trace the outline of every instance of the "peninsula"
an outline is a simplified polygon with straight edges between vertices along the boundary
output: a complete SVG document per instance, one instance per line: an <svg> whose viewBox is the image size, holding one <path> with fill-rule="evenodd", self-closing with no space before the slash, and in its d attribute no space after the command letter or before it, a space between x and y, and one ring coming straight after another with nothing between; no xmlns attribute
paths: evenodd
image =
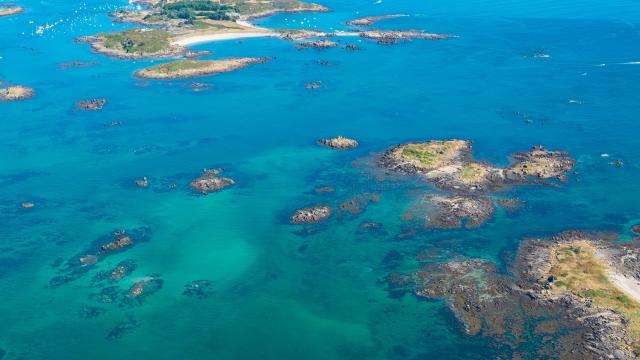
<svg viewBox="0 0 640 360"><path fill-rule="evenodd" d="M135 24L145 27L81 37L75 41L91 44L95 52L112 57L127 59L196 57L204 54L190 51L187 47L199 43L236 39L262 37L276 37L293 41L312 38L317 40L297 44L302 48L308 47L321 48L336 47L338 43L321 38L337 36L358 36L385 44L389 44L414 39L446 39L453 36L444 34L433 34L412 30L373 30L361 32L324 32L312 30L271 29L256 27L246 20L278 13L325 12L330 10L321 5L293 0L270 0L257 2L249 0L223 0L216 2L209 0L136 0L146 6L141 10L120 10L110 14L118 22ZM396 17L402 15L388 15L366 19L372 23L383 18ZM356 24L367 20L359 19Z"/></svg>

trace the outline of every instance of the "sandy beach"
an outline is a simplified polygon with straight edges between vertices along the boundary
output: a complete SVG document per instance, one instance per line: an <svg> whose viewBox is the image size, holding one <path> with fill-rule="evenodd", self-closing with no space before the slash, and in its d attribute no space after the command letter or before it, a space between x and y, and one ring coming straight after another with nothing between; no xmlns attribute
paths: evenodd
<svg viewBox="0 0 640 360"><path fill-rule="evenodd" d="M609 279L616 287L636 301L640 302L640 282L632 277L626 276L616 272L610 270L607 274Z"/></svg>
<svg viewBox="0 0 640 360"><path fill-rule="evenodd" d="M269 37L278 37L281 35L275 32L265 31L257 31L255 32L233 32L213 34L186 36L175 40L171 42L172 45L187 46L203 43L219 41L239 39L246 38Z"/></svg>

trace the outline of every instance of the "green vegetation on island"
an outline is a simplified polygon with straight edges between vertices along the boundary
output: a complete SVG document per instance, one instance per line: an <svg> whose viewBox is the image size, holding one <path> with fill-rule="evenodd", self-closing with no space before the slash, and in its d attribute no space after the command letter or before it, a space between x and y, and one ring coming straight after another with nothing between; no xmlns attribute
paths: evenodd
<svg viewBox="0 0 640 360"><path fill-rule="evenodd" d="M230 58L232 59L214 60L180 60L153 66L140 70L135 73L135 77L150 79L166 79L189 78L216 74L233 71L254 64L264 63L270 59L267 58Z"/></svg>

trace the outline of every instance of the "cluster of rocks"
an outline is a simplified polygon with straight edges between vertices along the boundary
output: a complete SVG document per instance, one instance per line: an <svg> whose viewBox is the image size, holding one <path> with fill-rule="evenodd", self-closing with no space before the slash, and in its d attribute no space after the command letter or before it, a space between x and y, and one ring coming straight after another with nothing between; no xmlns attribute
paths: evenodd
<svg viewBox="0 0 640 360"><path fill-rule="evenodd" d="M353 44L348 44L343 47L347 50L354 51L358 51L362 49L357 45Z"/></svg>
<svg viewBox="0 0 640 360"><path fill-rule="evenodd" d="M380 195L376 193L370 193L366 192L364 193L355 195L355 196L343 202L339 206L339 208L342 213L348 213L352 215L356 215L361 213L371 202L376 203L380 201Z"/></svg>
<svg viewBox="0 0 640 360"><path fill-rule="evenodd" d="M103 109L107 102L107 100L103 98L98 98L100 99L95 99L83 100L79 101L76 103L76 107L81 110L88 111L98 111Z"/></svg>
<svg viewBox="0 0 640 360"><path fill-rule="evenodd" d="M235 182L232 178L221 177L217 176L223 171L220 169L205 169L203 175L197 178L190 183L190 185L193 189L197 190L206 195L210 192L214 192L219 191L231 185L235 184Z"/></svg>
<svg viewBox="0 0 640 360"><path fill-rule="evenodd" d="M36 92L32 88L20 85L11 86L0 88L0 102L17 101L28 99L34 96Z"/></svg>
<svg viewBox="0 0 640 360"><path fill-rule="evenodd" d="M335 34L320 31L312 30L292 30L286 29L284 30L279 30L282 39L291 41L296 40L300 40L312 38L325 37L331 37Z"/></svg>
<svg viewBox="0 0 640 360"><path fill-rule="evenodd" d="M324 39L323 40L319 40L304 42L299 43L297 46L300 48L310 48L323 49L332 48L338 46L338 43L333 41L332 41Z"/></svg>
<svg viewBox="0 0 640 360"><path fill-rule="evenodd" d="M426 33L410 30L372 30L368 31L365 31L359 34L359 36L366 39L373 40L381 44L395 44L401 41L409 41L413 39L423 39L434 40L449 39L455 36L446 34L438 34Z"/></svg>
<svg viewBox="0 0 640 360"><path fill-rule="evenodd" d="M52 278L49 282L49 286L53 287L57 287L80 278L90 271L97 264L110 256L130 249L137 244L146 242L150 240L150 230L145 227L140 227L128 230L117 230L110 234L101 237L92 242L88 247L67 261L66 266L59 270L59 274Z"/></svg>
<svg viewBox="0 0 640 360"><path fill-rule="evenodd" d="M322 139L318 141L319 144L332 149L341 150L351 149L359 146L358 141L340 136L333 138Z"/></svg>
<svg viewBox="0 0 640 360"><path fill-rule="evenodd" d="M312 224L317 223L323 221L327 219L331 216L332 212L331 208L328 206L322 206L318 205L318 206L309 207L297 210L290 218L291 223L296 224Z"/></svg>
<svg viewBox="0 0 640 360"><path fill-rule="evenodd" d="M96 273L92 280L92 286L98 286L102 284L111 284L119 281L134 272L137 267L137 262L133 259L128 259L121 261L113 268L105 270L100 271Z"/></svg>
<svg viewBox="0 0 640 360"><path fill-rule="evenodd" d="M488 197L478 196L452 195L454 196L432 195L426 198L433 208L427 217L427 222L428 226L439 228L461 228L459 227L472 228L477 227L483 224L491 218L494 212L494 208L492 200Z"/></svg>

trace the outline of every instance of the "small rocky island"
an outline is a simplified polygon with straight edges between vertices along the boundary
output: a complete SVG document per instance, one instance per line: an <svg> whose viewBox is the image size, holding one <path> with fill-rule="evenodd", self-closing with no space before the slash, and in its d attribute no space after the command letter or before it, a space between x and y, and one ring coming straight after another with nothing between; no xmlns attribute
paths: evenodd
<svg viewBox="0 0 640 360"><path fill-rule="evenodd" d="M359 146L358 141L340 136L334 138L322 139L318 141L319 144L326 147L337 150L343 150L355 148Z"/></svg>
<svg viewBox="0 0 640 360"><path fill-rule="evenodd" d="M231 185L235 184L235 182L232 178L221 177L217 176L222 173L222 169L205 169L202 176L198 177L189 184L193 189L197 190L206 195L210 192L216 192L221 190Z"/></svg>
<svg viewBox="0 0 640 360"><path fill-rule="evenodd" d="M96 99L83 100L76 102L76 108L80 110L87 111L99 111L103 109L107 102L107 100L103 98L100 98Z"/></svg>
<svg viewBox="0 0 640 360"><path fill-rule="evenodd" d="M0 102L17 101L28 99L34 96L36 92L32 88L24 86L18 85L14 85L16 86L11 86L0 88Z"/></svg>
<svg viewBox="0 0 640 360"><path fill-rule="evenodd" d="M134 76L145 79L169 79L190 78L211 75L234 71L254 64L260 64L269 61L269 58L262 58L234 58L219 60L178 60L171 62L153 66L137 71Z"/></svg>
<svg viewBox="0 0 640 360"><path fill-rule="evenodd" d="M15 15L24 12L24 10L22 7L10 5L4 5L0 4L0 17L7 16Z"/></svg>
<svg viewBox="0 0 640 360"><path fill-rule="evenodd" d="M297 210L291 217L290 221L294 224L311 224L320 222L328 219L332 212L331 208L328 206L314 206Z"/></svg>
<svg viewBox="0 0 640 360"><path fill-rule="evenodd" d="M464 227L468 229L477 227L483 224L491 218L494 212L494 206L491 198L480 196L470 196L454 195L450 196L436 195L431 195L426 198L433 208L426 219L428 226L439 228L457 228Z"/></svg>
<svg viewBox="0 0 640 360"><path fill-rule="evenodd" d="M348 25L357 26L369 26L373 25L377 22L382 20L396 18L409 16L405 14L389 14L391 15L372 16L355 19L347 22Z"/></svg>
<svg viewBox="0 0 640 360"><path fill-rule="evenodd" d="M499 346L516 350L525 358L606 359L633 359L640 348L640 327L638 323L640 311L639 293L640 267L640 249L637 244L622 245L615 243L616 236L571 231L546 239L530 239L521 243L510 275L499 272L492 262L476 259L456 259L444 262L426 262L421 270L409 273L392 273L387 277L388 291L398 294L408 290L419 297L446 300L450 308L464 325L464 331L470 336L483 335ZM541 344L533 347L522 346L527 343ZM532 332L523 332L522 328L532 328Z"/></svg>
<svg viewBox="0 0 640 360"><path fill-rule="evenodd" d="M454 140L436 140L398 145L385 152L378 161L380 167L396 172L423 177L440 189L461 192L487 192L494 191L510 184L541 183L553 185L552 180L566 181L566 174L572 170L575 162L566 152L545 150L542 146L535 147L529 152L521 152L512 155L512 164L505 168L501 168L485 163L472 160L472 145L470 141L453 139Z"/></svg>

